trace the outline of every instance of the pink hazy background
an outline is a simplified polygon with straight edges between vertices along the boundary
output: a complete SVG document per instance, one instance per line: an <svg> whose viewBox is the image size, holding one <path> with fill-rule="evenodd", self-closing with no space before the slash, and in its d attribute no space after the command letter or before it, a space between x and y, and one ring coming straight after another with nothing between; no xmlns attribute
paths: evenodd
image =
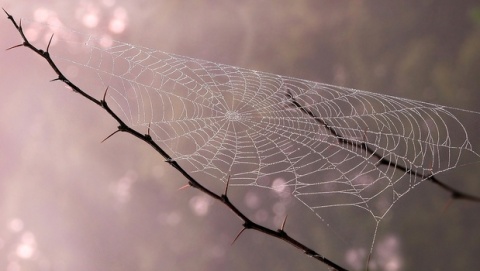
<svg viewBox="0 0 480 271"><path fill-rule="evenodd" d="M146 145L126 135L117 135L100 145L101 140L115 130L116 123L94 105L68 90L59 82L47 82L55 77L48 64L25 48L0 52L0 270L328 270L324 266L283 243L257 233L247 232L231 247L231 242L241 228L240 221L220 205L193 190L177 191L186 181ZM140 1L1 1L0 5L17 19L24 18L33 21L60 22L67 27L90 34L107 35L114 39L174 53L242 67L479 111L480 33L479 5L473 1L402 1L398 4L379 1ZM479 204L455 201L447 210L448 194L425 182L400 201L381 225L377 239L378 254L376 260L377 270L471 270L480 267ZM323 235L333 232L320 229L322 224L305 208L305 213L291 214L301 220L288 220L287 231L329 258L347 268L359 269L369 247L347 247L349 236L335 242ZM440 177L465 191L480 195L479 173L475 165L448 172ZM0 48L8 48L22 41L5 15L0 21ZM356 223L340 216L332 227ZM480 132L477 128L471 143L479 145ZM466 116L465 123L475 126L479 121ZM45 44L45 37L38 37L38 44ZM262 200L262 194L257 192L253 197Z"/></svg>

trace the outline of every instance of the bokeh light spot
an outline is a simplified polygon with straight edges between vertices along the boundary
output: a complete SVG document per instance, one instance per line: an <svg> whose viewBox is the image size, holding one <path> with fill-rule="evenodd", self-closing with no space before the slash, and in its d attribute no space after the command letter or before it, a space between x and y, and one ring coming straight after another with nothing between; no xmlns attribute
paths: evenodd
<svg viewBox="0 0 480 271"><path fill-rule="evenodd" d="M190 206L194 213L199 216L204 216L208 213L211 202L211 199L204 195L200 195L193 197L190 201Z"/></svg>
<svg viewBox="0 0 480 271"><path fill-rule="evenodd" d="M17 218L11 219L8 226L11 231L15 232L19 232L23 229L24 225L23 221Z"/></svg>
<svg viewBox="0 0 480 271"><path fill-rule="evenodd" d="M92 12L85 14L82 18L82 22L85 26L89 28L93 28L97 26L99 21L99 17L97 15Z"/></svg>
<svg viewBox="0 0 480 271"><path fill-rule="evenodd" d="M124 32L125 29L127 24L128 14L125 8L121 7L117 7L114 11L113 13L113 17L110 21L109 26L109 30L114 33L117 34Z"/></svg>
<svg viewBox="0 0 480 271"><path fill-rule="evenodd" d="M114 33L117 34L121 33L125 30L126 26L125 22L122 20L118 19L114 19L110 21L109 26L109 30Z"/></svg>
<svg viewBox="0 0 480 271"><path fill-rule="evenodd" d="M246 206L247 206L252 209L258 208L258 207L260 204L260 199L256 193L251 191L250 191L245 195L245 199L244 199Z"/></svg>
<svg viewBox="0 0 480 271"><path fill-rule="evenodd" d="M22 235L20 243L17 247L16 252L16 253L18 257L24 259L28 259L32 257L35 251L36 244L35 237L32 232L26 232Z"/></svg>
<svg viewBox="0 0 480 271"><path fill-rule="evenodd" d="M111 7L115 5L115 0L102 0L103 5L107 7Z"/></svg>
<svg viewBox="0 0 480 271"><path fill-rule="evenodd" d="M111 47L113 44L113 40L109 35L105 34L106 35L102 35L102 37L101 37L99 42L102 47L105 48Z"/></svg>
<svg viewBox="0 0 480 271"><path fill-rule="evenodd" d="M43 8L37 8L34 12L34 20L38 22L46 22L50 16L52 12L50 10Z"/></svg>
<svg viewBox="0 0 480 271"><path fill-rule="evenodd" d="M280 193L284 191L286 186L285 185L285 180L281 178L278 178L274 180L272 184L272 190L273 188L276 192Z"/></svg>

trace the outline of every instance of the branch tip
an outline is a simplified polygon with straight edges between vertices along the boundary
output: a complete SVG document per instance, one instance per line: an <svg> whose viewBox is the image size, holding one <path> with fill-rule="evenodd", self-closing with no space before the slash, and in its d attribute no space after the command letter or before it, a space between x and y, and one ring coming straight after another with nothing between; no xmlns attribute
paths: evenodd
<svg viewBox="0 0 480 271"><path fill-rule="evenodd" d="M13 18L2 6L2 9L5 13L6 14L8 19L12 20Z"/></svg>

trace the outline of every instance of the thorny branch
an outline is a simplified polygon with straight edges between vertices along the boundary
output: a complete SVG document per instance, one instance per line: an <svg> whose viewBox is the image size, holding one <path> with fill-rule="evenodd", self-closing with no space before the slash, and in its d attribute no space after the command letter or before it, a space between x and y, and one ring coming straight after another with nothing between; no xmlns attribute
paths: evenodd
<svg viewBox="0 0 480 271"><path fill-rule="evenodd" d="M300 250L305 254L327 265L335 270L341 271L348 270L343 268L287 234L284 229L286 218L279 229L273 230L258 224L254 222L239 210L230 200L227 194L228 182L223 195L218 195L204 186L196 180L187 172L167 153L152 139L149 133L143 134L131 128L123 121L118 116L109 106L106 100L106 94L108 87L105 91L103 98L99 100L91 96L67 79L55 64L50 55L49 50L53 35L52 36L45 51L38 48L31 44L25 35L20 20L18 24L13 17L6 10L2 8L6 14L8 19L11 21L23 39L22 43L11 47L6 50L8 50L20 47L27 47L45 59L57 75L58 77L51 81L62 81L67 85L75 92L99 106L103 108L110 116L118 122L118 127L116 131L110 135L107 139L118 132L125 132L147 143L161 155L169 164L183 175L188 181L188 185L199 190L214 199L222 203L240 218L243 222L243 228L234 240L234 241L247 229L252 229L279 239L284 241Z"/></svg>
<svg viewBox="0 0 480 271"><path fill-rule="evenodd" d="M346 138L338 132L328 123L320 117L315 115L311 110L306 107L301 105L295 98L292 93L288 89L286 96L291 106L297 108L313 119L335 137L339 144L351 146L364 151L378 159L378 165L384 165L413 175L423 180L427 180L437 185L441 188L449 192L452 200L464 200L476 202L480 202L480 197L463 192L455 188L440 181L433 173L427 174L421 173L407 166L399 164L386 158L370 147L366 141L355 141Z"/></svg>

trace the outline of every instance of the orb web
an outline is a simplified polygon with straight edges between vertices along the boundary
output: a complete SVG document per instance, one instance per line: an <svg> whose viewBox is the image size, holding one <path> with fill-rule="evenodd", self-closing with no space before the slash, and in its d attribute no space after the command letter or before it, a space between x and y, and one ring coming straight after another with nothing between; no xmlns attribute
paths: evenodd
<svg viewBox="0 0 480 271"><path fill-rule="evenodd" d="M461 120L463 115L473 115L477 117L480 113L428 103L236 67L164 52L117 41L108 47L102 46L102 39L91 36L65 39L69 43L82 44L88 52L86 57L66 55L57 57L66 63L93 72L108 90L107 101L114 106L115 112L129 125L139 131L149 130L152 137L175 160L200 181L209 180L224 182L230 177L230 186L257 187L283 191L287 186L292 195L326 222L338 208L352 207L360 210L378 224L396 202L428 177L468 163L478 161L479 155L470 142L470 132Z"/></svg>

